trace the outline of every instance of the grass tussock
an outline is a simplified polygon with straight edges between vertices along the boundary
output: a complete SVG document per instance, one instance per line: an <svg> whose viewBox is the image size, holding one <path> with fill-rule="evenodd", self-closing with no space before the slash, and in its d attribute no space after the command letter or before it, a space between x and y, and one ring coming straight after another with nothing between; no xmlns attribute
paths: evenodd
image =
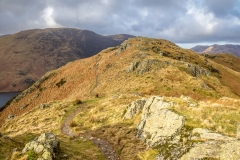
<svg viewBox="0 0 240 160"><path fill-rule="evenodd" d="M236 99L228 98L220 98L220 99L212 101L200 101L196 106L192 107L188 104L192 104L179 100L181 101L180 103L178 99L178 105L174 105L174 110L178 113L186 117L186 125L196 128L200 127L205 128L207 128L218 132L231 136L235 136L236 134L236 130L238 122L239 124L240 114L240 101Z"/></svg>
<svg viewBox="0 0 240 160"><path fill-rule="evenodd" d="M61 124L61 123L64 119L65 116L75 108L75 104L74 106L72 101L54 101L54 102L47 103L48 107L41 109L37 107L26 113L18 117L16 117L12 120L7 122L2 126L1 130L6 134L13 137L27 133L31 133L38 134L43 132L55 130L60 128Z"/></svg>

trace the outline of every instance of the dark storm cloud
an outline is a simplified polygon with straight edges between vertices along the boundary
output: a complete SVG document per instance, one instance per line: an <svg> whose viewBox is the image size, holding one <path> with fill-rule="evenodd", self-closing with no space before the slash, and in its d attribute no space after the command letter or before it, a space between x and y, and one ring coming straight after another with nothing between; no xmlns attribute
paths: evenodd
<svg viewBox="0 0 240 160"><path fill-rule="evenodd" d="M220 42L221 41L238 43L240 40L239 31L240 33L240 0L187 0L183 1L169 0L124 0L120 1L114 0L52 0L45 1L31 0L0 0L0 34L13 33L22 30L34 28L61 27L69 27L92 30L97 33L107 35L121 33L168 39L176 43Z"/></svg>
<svg viewBox="0 0 240 160"><path fill-rule="evenodd" d="M208 11L213 13L216 17L224 17L232 15L237 15L238 17L240 13L239 12L240 1L238 0L204 0L203 5L204 7L205 5L208 10Z"/></svg>
<svg viewBox="0 0 240 160"><path fill-rule="evenodd" d="M19 0L0 0L0 34L4 34L13 33L21 30L38 27L40 25L38 24L34 24L35 20L36 22L36 16L37 18L42 15L42 11L45 6L45 3L40 2L40 1L37 3L33 1L25 0L17 1Z"/></svg>

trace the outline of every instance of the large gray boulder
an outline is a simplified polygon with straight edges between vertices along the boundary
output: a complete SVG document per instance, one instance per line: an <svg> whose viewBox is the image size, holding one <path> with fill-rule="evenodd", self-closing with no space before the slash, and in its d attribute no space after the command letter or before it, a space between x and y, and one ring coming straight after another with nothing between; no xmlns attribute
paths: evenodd
<svg viewBox="0 0 240 160"><path fill-rule="evenodd" d="M163 97L151 97L153 98L149 98L143 108L141 120L137 127L138 130L137 137L142 139L146 141L147 144L151 147L153 147L161 143L162 140L168 139L176 135L180 132L184 125L184 118L175 113L170 110L169 110L172 105L172 103L168 102L165 101Z"/></svg>
<svg viewBox="0 0 240 160"><path fill-rule="evenodd" d="M240 158L240 141L208 141L206 142L198 143L194 145L195 146L191 148L190 151L183 156L182 155L181 160L185 160L202 159L209 159L230 160L239 160Z"/></svg>
<svg viewBox="0 0 240 160"><path fill-rule="evenodd" d="M137 127L138 132L136 136L142 140L146 142L146 143L150 148L157 147L161 153L158 157L158 159L176 159L182 156L189 148L190 143L185 143L190 139L190 135L184 130L184 117L179 115L175 113L171 110L174 103L166 101L164 97L154 96L146 100L138 100L133 102L129 105L124 117L129 119L134 117L135 114L142 112L141 119Z"/></svg>
<svg viewBox="0 0 240 160"><path fill-rule="evenodd" d="M26 144L23 150L22 149L22 153L25 153L32 150L33 152L37 154L39 159L47 160L51 160L55 158L56 158L57 152L58 154L60 147L59 149L60 144L59 141L53 133L51 133L47 132L42 134L38 137L37 137L32 141Z"/></svg>
<svg viewBox="0 0 240 160"><path fill-rule="evenodd" d="M159 144L164 140L174 136L178 134L180 132L184 125L184 118L173 112L169 109L173 106L173 102L168 102L162 97L154 96L150 98L146 100L146 99L137 100L131 103L127 108L127 110L124 116L124 118L129 119L133 118L136 114L142 111L141 121L140 122L137 127L138 131L137 133L137 137L145 141L151 147L153 147Z"/></svg>

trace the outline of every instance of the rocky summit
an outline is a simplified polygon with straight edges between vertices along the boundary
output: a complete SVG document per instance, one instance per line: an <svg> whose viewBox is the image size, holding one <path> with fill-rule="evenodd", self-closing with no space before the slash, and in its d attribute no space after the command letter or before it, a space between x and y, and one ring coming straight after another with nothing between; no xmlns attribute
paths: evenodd
<svg viewBox="0 0 240 160"><path fill-rule="evenodd" d="M107 48L92 57L76 60L65 65L56 70L49 71L5 106L0 113L0 130L1 134L0 141L0 159L31 159L31 157L43 159L47 156L54 159L118 159L125 160L140 159L149 160L156 159L160 160L197 159L229 159L238 160L240 155L239 150L240 90L239 86L240 80L240 74L238 70L238 65L231 65L229 59L233 63L238 61L237 57L222 53L223 58L214 58L206 54L198 54L190 50L183 49L168 40L140 37L134 37L125 41L118 46Z"/></svg>

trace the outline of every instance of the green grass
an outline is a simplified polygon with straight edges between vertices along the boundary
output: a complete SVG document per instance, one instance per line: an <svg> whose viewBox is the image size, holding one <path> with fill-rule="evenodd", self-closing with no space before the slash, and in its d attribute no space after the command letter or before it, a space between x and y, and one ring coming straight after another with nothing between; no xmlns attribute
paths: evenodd
<svg viewBox="0 0 240 160"><path fill-rule="evenodd" d="M236 135L236 128L240 118L240 106L239 106L235 108L231 108L225 105L215 104L216 105L211 104L204 106L200 105L196 107L188 107L187 104L180 104L182 105L174 106L175 113L176 112L186 118L186 120L185 124L192 127L197 128L201 127L202 128L207 128L227 135L234 136Z"/></svg>
<svg viewBox="0 0 240 160"><path fill-rule="evenodd" d="M79 137L75 139L70 139L69 137L61 136L59 137L58 137L60 141L60 147L61 149L58 160L59 159L60 160L61 158L64 154L68 155L69 159L70 160L74 160L79 159L86 160L93 159L102 160L106 159L104 157L97 146L94 145L92 141L88 140L87 139L83 137Z"/></svg>

